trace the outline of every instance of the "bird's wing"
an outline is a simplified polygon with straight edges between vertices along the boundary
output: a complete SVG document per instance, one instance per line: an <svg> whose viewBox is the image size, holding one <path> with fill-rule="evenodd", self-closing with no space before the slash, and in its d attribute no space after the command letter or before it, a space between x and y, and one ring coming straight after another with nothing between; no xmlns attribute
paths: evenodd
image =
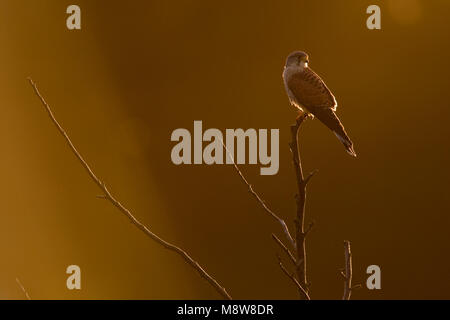
<svg viewBox="0 0 450 320"><path fill-rule="evenodd" d="M288 87L298 102L306 108L310 112L314 114L316 109L329 109L336 110L337 104L336 99L320 77L313 71L309 68L305 68L303 72L296 73L291 76L288 82Z"/></svg>
<svg viewBox="0 0 450 320"><path fill-rule="evenodd" d="M288 86L297 101L331 130L333 131L338 138L344 145L348 153L355 157L356 155L352 143L339 119L335 113L337 104L333 95L319 76L307 67L303 72L294 74L291 77L288 82Z"/></svg>

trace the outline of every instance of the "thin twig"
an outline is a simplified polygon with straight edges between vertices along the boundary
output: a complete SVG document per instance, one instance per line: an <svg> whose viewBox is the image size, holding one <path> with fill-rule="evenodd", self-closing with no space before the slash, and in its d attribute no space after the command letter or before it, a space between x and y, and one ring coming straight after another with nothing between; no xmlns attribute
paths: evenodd
<svg viewBox="0 0 450 320"><path fill-rule="evenodd" d="M25 295L27 299L27 300L31 300L31 298L27 291L22 284L18 278L16 278L16 282L17 282L22 291Z"/></svg>
<svg viewBox="0 0 450 320"><path fill-rule="evenodd" d="M362 285L361 284L357 284L353 286L352 286L351 290L353 291L359 289L363 288L362 287Z"/></svg>
<svg viewBox="0 0 450 320"><path fill-rule="evenodd" d="M294 265L295 267L297 264L296 259L292 253L282 241L274 234L272 234L272 237L274 240L288 256Z"/></svg>
<svg viewBox="0 0 450 320"><path fill-rule="evenodd" d="M75 147L63 128L58 122L54 116L49 106L40 93L36 85L31 78L27 78L33 88L35 93L41 101L47 112L50 118L64 138L66 142L72 151L79 160L91 178L99 188L103 191L105 198L109 201L125 215L136 227L142 231L153 240L165 248L178 254L204 278L212 285L221 296L227 299L232 299L224 287L219 284L212 276L210 276L198 262L191 258L189 254L180 248L164 240L150 230L143 224L133 216L131 212L117 200L113 196L102 181L96 176L88 164Z"/></svg>
<svg viewBox="0 0 450 320"><path fill-rule="evenodd" d="M295 222L296 226L296 240L297 266L297 278L302 288L308 288L308 285L306 271L306 244L305 246L306 235L310 228L306 232L304 227L305 217L306 191L306 187L312 176L318 171L314 171L309 174L306 179L304 178L298 145L298 133L301 125L309 116L305 113L296 119L296 124L291 126L291 133L292 139L290 146L293 158L294 169L295 169L298 192L296 199L297 209ZM303 293L300 290L300 295L304 297Z"/></svg>
<svg viewBox="0 0 450 320"><path fill-rule="evenodd" d="M288 277L291 281L293 281L296 286L304 299L306 300L310 300L310 297L307 291L308 290L305 290L295 277L294 275L289 273L289 272L283 264L279 256L277 256L280 268Z"/></svg>
<svg viewBox="0 0 450 320"><path fill-rule="evenodd" d="M343 300L350 300L352 289L353 291L352 284L352 259L351 246L350 242L346 240L345 242L344 240L344 248L345 266L345 270L342 275L344 276L344 289Z"/></svg>
<svg viewBox="0 0 450 320"><path fill-rule="evenodd" d="M223 146L226 151L228 156L232 162L235 169L237 173L241 179L248 187L249 191L266 212L278 222L281 226L286 237L294 249L296 246L295 242L289 231L289 229L285 221L276 214L270 209L268 207L262 198L254 191L253 187L247 180L235 162L233 157L231 153L226 146L222 139L221 141Z"/></svg>
<svg viewBox="0 0 450 320"><path fill-rule="evenodd" d="M304 185L306 186L311 178L319 171L316 169L314 170L308 174L308 175L304 180Z"/></svg>
<svg viewBox="0 0 450 320"><path fill-rule="evenodd" d="M307 228L304 233L305 235L306 236L307 236L314 226L314 225L315 224L313 220L312 222L310 222Z"/></svg>

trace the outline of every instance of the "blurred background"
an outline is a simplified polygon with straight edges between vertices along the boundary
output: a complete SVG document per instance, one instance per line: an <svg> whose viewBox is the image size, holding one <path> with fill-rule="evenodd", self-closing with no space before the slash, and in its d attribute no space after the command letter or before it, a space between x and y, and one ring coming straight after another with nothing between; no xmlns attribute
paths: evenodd
<svg viewBox="0 0 450 320"><path fill-rule="evenodd" d="M338 114L355 144L358 159L349 158L339 141L318 121L308 121L300 135L304 171L320 170L309 184L306 221L316 221L307 241L308 269L312 299L341 299L344 285L338 271L344 264L343 239L352 241L354 281L364 286L353 294L353 299L450 299L449 208L448 194L450 149L449 102L449 2L444 0L338 1L85 1L5 0L0 3L1 74L0 79L1 110L0 125L1 158L0 271L0 299L25 299L14 278L18 277L33 299L215 299L221 296L177 255L153 243L107 201L96 198L100 192L64 143L25 78L33 77L55 114L88 162L117 198L154 232L185 249L237 299L297 299L296 289L279 269L271 232L282 236L278 225L259 207L230 165L174 165L170 158L172 130L179 128L193 129L193 120L202 120L204 128L280 128L280 170L276 176L259 176L259 165L242 165L242 171L271 208L293 226L296 186L289 148L289 128L297 114L289 104L281 78L285 57L294 49L309 52L311 67L322 76L339 101ZM66 28L66 7L72 4L80 5L82 30L72 32ZM66 267L73 264L81 267L82 289L69 291L66 287ZM366 29L366 8L373 3L381 7L381 30ZM366 289L366 268L373 263L381 267L381 290Z"/></svg>

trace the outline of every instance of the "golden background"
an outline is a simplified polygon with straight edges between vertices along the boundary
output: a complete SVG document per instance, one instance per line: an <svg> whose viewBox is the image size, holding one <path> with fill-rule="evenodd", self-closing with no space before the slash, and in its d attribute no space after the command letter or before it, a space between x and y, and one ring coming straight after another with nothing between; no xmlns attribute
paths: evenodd
<svg viewBox="0 0 450 320"><path fill-rule="evenodd" d="M237 299L297 299L296 289L278 268L272 231L281 236L278 225L258 206L230 165L175 166L170 160L171 132L177 128L193 128L193 120L202 120L204 128L280 128L280 171L276 176L259 176L259 166L240 166L243 172L272 209L293 225L295 182L288 145L290 127L296 115L285 94L281 76L285 58L294 49L310 53L310 66L323 77L339 102L338 113L355 145L358 159L349 158L339 140L317 121L307 122L300 136L304 171L320 169L309 185L306 218L316 223L307 240L308 274L313 299L340 299L344 287L338 271L343 265L343 239L352 241L354 282L365 285L367 265L380 265L382 290L361 289L353 293L353 299L448 299L450 262L448 181L450 177L449 124L449 2L444 0L348 1L124 1L59 1L3 0L0 5L1 72L0 77L1 210L0 221L0 299L21 299L25 298L14 278L18 277L33 299L220 299L212 287L197 275L182 259L149 240L107 201L95 197L100 193L66 145L25 79L31 76L80 151L121 202L157 234L187 250ZM66 7L72 3L81 6L82 30L70 32L66 27ZM66 266L73 264L81 266L83 289L70 291L66 287ZM381 30L366 29L366 8L373 3L381 7Z"/></svg>

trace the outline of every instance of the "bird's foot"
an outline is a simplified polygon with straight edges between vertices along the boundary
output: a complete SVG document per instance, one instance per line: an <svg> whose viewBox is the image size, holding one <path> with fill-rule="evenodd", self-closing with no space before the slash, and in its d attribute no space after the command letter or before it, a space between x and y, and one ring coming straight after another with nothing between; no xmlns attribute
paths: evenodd
<svg viewBox="0 0 450 320"><path fill-rule="evenodd" d="M310 120L314 119L314 115L308 112L303 111L299 111L297 116L296 119L297 122L300 118L304 118L306 120L310 119Z"/></svg>
<svg viewBox="0 0 450 320"><path fill-rule="evenodd" d="M297 122L301 117L305 116L305 112L304 112L300 110L299 109L296 119Z"/></svg>

